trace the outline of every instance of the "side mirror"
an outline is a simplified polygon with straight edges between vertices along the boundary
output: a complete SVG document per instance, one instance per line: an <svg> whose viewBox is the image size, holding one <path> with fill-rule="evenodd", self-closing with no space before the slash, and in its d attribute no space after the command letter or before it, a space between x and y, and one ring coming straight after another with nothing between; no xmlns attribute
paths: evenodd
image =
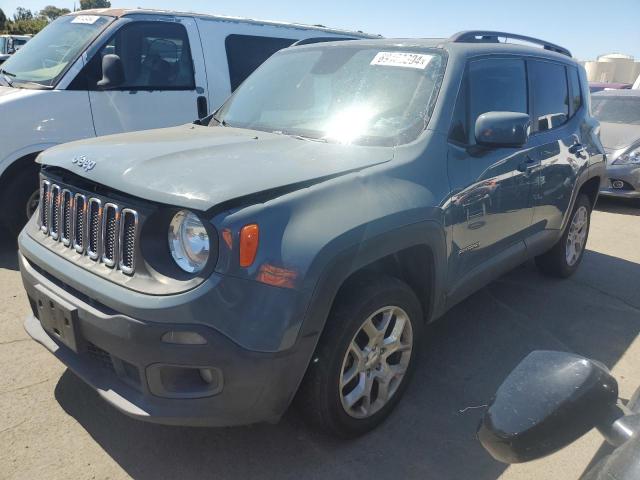
<svg viewBox="0 0 640 480"><path fill-rule="evenodd" d="M15 53L16 51L17 50L13 47L9 47L7 50L7 54L11 55Z"/></svg>
<svg viewBox="0 0 640 480"><path fill-rule="evenodd" d="M573 442L591 429L607 419L618 398L618 384L602 364L570 353L547 351L534 351L527 356L509 375L499 388L479 427L478 437L484 448L497 460L504 463L518 463L533 460L550 454Z"/></svg>
<svg viewBox="0 0 640 480"><path fill-rule="evenodd" d="M118 55L112 54L106 54L102 59L102 79L97 82L97 86L104 89L114 88L119 86L124 83L125 78L124 75L124 71L122 61Z"/></svg>
<svg viewBox="0 0 640 480"><path fill-rule="evenodd" d="M487 112L478 117L475 124L475 135L477 144L486 146L497 147L518 147L527 143L530 130L530 117L526 114L514 112Z"/></svg>

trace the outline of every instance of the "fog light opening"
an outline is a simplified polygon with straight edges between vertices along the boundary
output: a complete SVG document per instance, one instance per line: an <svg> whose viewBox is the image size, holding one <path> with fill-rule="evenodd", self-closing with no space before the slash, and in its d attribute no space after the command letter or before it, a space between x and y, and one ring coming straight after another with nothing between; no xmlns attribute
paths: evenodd
<svg viewBox="0 0 640 480"><path fill-rule="evenodd" d="M185 331L169 331L162 335L162 342L171 344L194 345L202 345L207 344L207 340L201 335L195 332Z"/></svg>

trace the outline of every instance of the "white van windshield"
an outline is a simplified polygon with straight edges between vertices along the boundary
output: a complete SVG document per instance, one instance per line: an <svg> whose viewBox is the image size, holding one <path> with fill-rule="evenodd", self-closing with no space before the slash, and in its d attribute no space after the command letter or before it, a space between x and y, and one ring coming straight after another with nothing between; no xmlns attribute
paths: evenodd
<svg viewBox="0 0 640 480"><path fill-rule="evenodd" d="M379 49L368 46L342 44L337 46L289 48L274 55L249 77L219 111L215 118L217 124L292 135L328 142L364 145L394 146L414 141L426 127L444 73L445 59L441 51L433 50L418 51L393 47Z"/></svg>
<svg viewBox="0 0 640 480"><path fill-rule="evenodd" d="M23 46L9 59L2 66L1 71L14 87L19 87L23 84L39 84L45 87L53 87L67 68L96 36L114 19L113 17L92 15L73 15L60 17L49 25Z"/></svg>

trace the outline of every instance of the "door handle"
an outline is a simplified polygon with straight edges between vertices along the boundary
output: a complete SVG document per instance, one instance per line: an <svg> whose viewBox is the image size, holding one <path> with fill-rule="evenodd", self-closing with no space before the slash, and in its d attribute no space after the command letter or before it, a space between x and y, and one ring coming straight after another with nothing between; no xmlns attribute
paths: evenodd
<svg viewBox="0 0 640 480"><path fill-rule="evenodd" d="M523 173L529 173L535 168L540 165L540 161L534 160L529 157L527 157L525 161L522 162L518 165L517 170Z"/></svg>
<svg viewBox="0 0 640 480"><path fill-rule="evenodd" d="M583 145L578 142L576 142L570 147L569 148L569 152L581 158L586 158L587 152L587 148Z"/></svg>
<svg viewBox="0 0 640 480"><path fill-rule="evenodd" d="M197 99L197 105L198 119L202 119L208 115L208 109L207 100L205 96L198 96Z"/></svg>

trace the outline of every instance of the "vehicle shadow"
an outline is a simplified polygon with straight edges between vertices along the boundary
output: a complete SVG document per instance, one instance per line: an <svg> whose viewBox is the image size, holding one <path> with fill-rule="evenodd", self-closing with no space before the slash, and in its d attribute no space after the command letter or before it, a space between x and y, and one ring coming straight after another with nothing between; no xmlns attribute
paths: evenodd
<svg viewBox="0 0 640 480"><path fill-rule="evenodd" d="M19 269L16 240L11 237L8 231L1 227L0 228L0 269L5 269L17 271Z"/></svg>
<svg viewBox="0 0 640 480"><path fill-rule="evenodd" d="M609 197L604 197L600 196L595 207L595 210L609 213L629 215L636 216L640 216L640 199L636 200L621 199Z"/></svg>
<svg viewBox="0 0 640 480"><path fill-rule="evenodd" d="M603 275L620 275L627 283L640 284L640 265L588 251L581 269L570 281L551 280L542 276L529 264L522 266L470 297L429 328L423 342L416 374L403 400L385 424L365 437L350 441L341 441L326 437L308 428L297 411L291 410L279 424L220 429L169 427L143 423L124 416L109 406L68 370L58 382L54 393L61 407L79 422L110 456L133 478L147 480L178 477L187 479L208 476L219 478L381 478L496 479L507 467L494 461L480 446L474 434L486 404L509 371L532 350L547 349L571 351L600 360L612 368L640 331L640 302L617 296L615 287L601 286Z"/></svg>

